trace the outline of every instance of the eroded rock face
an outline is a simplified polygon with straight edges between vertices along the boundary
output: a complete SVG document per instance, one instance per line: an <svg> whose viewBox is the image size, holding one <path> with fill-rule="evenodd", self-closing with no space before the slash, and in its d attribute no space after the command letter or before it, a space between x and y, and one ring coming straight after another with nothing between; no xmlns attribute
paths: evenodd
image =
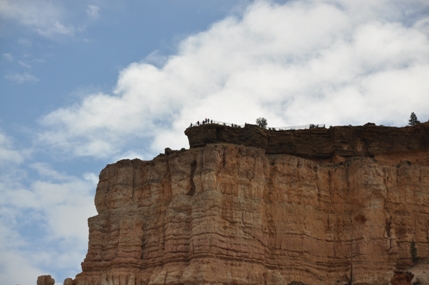
<svg viewBox="0 0 429 285"><path fill-rule="evenodd" d="M55 284L55 280L49 275L42 275L38 277L37 281L37 285L53 285Z"/></svg>
<svg viewBox="0 0 429 285"><path fill-rule="evenodd" d="M365 156L345 158L336 162L318 161L282 154L266 154L265 149L231 144L209 144L203 147L158 156L153 161L123 160L107 166L101 173L95 199L98 215L89 219L89 249L82 266L83 272L76 276L74 284L84 285L239 284L347 284L352 276L354 284L384 284L388 271L411 265L410 246L412 239L416 242L419 257L426 257L429 252L429 166L417 159L424 151L410 161L405 161L406 152L395 154L380 154L372 158Z"/></svg>
<svg viewBox="0 0 429 285"><path fill-rule="evenodd" d="M394 275L391 281L391 285L409 285L413 284L411 282L414 276L411 272L397 271L396 272L395 270Z"/></svg>

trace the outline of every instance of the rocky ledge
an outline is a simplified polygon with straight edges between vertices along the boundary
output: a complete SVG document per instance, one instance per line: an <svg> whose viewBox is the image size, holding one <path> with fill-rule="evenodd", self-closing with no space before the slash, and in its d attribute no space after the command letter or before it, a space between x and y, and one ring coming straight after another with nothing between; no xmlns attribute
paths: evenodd
<svg viewBox="0 0 429 285"><path fill-rule="evenodd" d="M288 154L308 158L330 158L336 156L346 157L359 156L373 156L381 154L416 151L425 152L429 150L429 122L400 128L394 127L377 126L371 123L362 126L342 126L326 128L314 128L302 130L275 130L263 129L255 125L247 124L243 127L232 127L219 124L208 124L191 127L185 130L191 148L201 147L212 143L228 143L253 147L264 149L266 154Z"/></svg>

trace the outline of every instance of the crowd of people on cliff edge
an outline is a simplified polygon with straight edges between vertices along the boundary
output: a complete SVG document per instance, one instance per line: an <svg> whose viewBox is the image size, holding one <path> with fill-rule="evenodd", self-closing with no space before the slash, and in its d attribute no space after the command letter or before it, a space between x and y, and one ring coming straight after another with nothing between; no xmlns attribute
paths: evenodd
<svg viewBox="0 0 429 285"><path fill-rule="evenodd" d="M200 126L208 124L214 124L227 126L241 128L242 126L236 124L220 122L216 121L207 118L201 121L197 121L195 124L191 123L190 124L189 128L194 127Z"/></svg>
<svg viewBox="0 0 429 285"><path fill-rule="evenodd" d="M198 126L208 124L213 124L214 121L207 118L203 120L202 120L200 124L200 121L197 121L195 124L194 126L191 122L189 127Z"/></svg>
<svg viewBox="0 0 429 285"><path fill-rule="evenodd" d="M209 124L213 124L226 126L230 127L241 128L245 126L241 125L230 123L221 122L206 118L204 120L200 121L198 121L194 124L191 122L188 128L196 127L205 125ZM296 126L288 127L276 128L272 127L268 128L263 128L265 129L275 131L285 131L301 129L325 128L325 124L310 124L308 125Z"/></svg>

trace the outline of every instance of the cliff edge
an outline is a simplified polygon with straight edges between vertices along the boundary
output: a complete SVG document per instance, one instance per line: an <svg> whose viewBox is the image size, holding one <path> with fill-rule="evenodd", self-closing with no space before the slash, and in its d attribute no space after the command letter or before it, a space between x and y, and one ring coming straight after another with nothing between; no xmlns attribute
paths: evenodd
<svg viewBox="0 0 429 285"><path fill-rule="evenodd" d="M371 156L402 152L427 152L429 148L429 122L400 128L394 127L377 126L371 123L361 126L341 126L326 128L312 128L304 130L277 130L263 129L255 125L247 124L243 127L231 127L219 124L207 124L191 127L185 130L191 148L201 147L213 143L228 143L260 148L265 150L265 154L288 154L308 158L331 158L335 156L347 157L360 156Z"/></svg>

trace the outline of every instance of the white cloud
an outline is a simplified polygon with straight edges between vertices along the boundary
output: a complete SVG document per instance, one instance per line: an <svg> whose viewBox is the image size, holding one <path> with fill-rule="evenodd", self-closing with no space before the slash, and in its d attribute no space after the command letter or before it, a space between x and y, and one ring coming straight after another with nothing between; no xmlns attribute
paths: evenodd
<svg viewBox="0 0 429 285"><path fill-rule="evenodd" d="M28 47L32 46L32 42L28 39L24 38L22 38L18 40L18 44L22 46Z"/></svg>
<svg viewBox="0 0 429 285"><path fill-rule="evenodd" d="M31 65L28 64L22 61L18 61L18 64L22 66L23 67L30 69L31 69Z"/></svg>
<svg viewBox="0 0 429 285"><path fill-rule="evenodd" d="M52 38L57 35L63 35L70 36L74 34L75 32L75 28L71 26L65 26L61 23L57 21L55 21L52 25L48 27L38 28L35 29L39 34L48 38Z"/></svg>
<svg viewBox="0 0 429 285"><path fill-rule="evenodd" d="M86 253L88 232L87 223L87 218L96 214L93 199L95 186L93 174L87 173L82 178L64 175L54 170L46 163L36 163L31 166L38 172L36 180L27 185L25 177L29 171L10 167L0 175L0 194L2 198L0 202L0 257L0 281L9 284L30 284L36 281L38 275L47 274L69 274L60 278L72 277L80 271L79 265ZM20 268L20 272L25 272L26 274L17 274L16 268ZM16 175L18 171L25 175Z"/></svg>
<svg viewBox="0 0 429 285"><path fill-rule="evenodd" d="M253 123L258 116L267 117L269 126L281 126L323 123L328 125L351 124L363 124L370 121L380 124L406 125L412 111L425 120L429 117L429 86L426 79L429 69L429 37L422 30L421 18L415 18L416 23L404 22L403 11L417 12L426 2L374 1L292 1L282 5L259 1L251 5L241 17L229 17L211 26L208 30L188 37L181 42L177 53L168 57L158 67L150 64L151 54L146 62L133 63L121 71L113 94L99 93L91 94L75 105L59 109L44 117L41 123L47 128L40 141L71 151L74 155L107 156L121 154L130 141L148 139L156 153L167 147L178 148L188 146L183 130L192 122L206 118L241 124L245 122Z"/></svg>
<svg viewBox="0 0 429 285"><path fill-rule="evenodd" d="M83 178L87 181L93 184L93 185L97 185L97 184L99 180L98 175L97 175L94 173L87 172L83 174Z"/></svg>
<svg viewBox="0 0 429 285"><path fill-rule="evenodd" d="M65 35L69 36L75 34L75 28L70 25L65 25L62 23L65 12L61 6L55 1L41 0L0 0L0 16L9 19L16 21L32 29L41 35L50 38L60 35Z"/></svg>
<svg viewBox="0 0 429 285"><path fill-rule="evenodd" d="M3 250L0 246L0 256L1 254L0 263L0 280L5 284L34 284L37 280L37 276L39 276L48 273L43 272L40 268L36 268L33 263L29 260L26 252L13 251Z"/></svg>
<svg viewBox="0 0 429 285"><path fill-rule="evenodd" d="M89 17L94 18L94 19L99 17L99 13L100 9L98 6L94 5L88 5L87 8L86 12Z"/></svg>
<svg viewBox="0 0 429 285"><path fill-rule="evenodd" d="M66 181L70 179L70 178L67 174L61 173L51 168L49 164L40 162L38 162L30 164L30 167L37 171L38 175L47 178L53 179L59 181Z"/></svg>
<svg viewBox="0 0 429 285"><path fill-rule="evenodd" d="M414 24L414 28L425 34L429 37L429 16L420 20Z"/></svg>
<svg viewBox="0 0 429 285"><path fill-rule="evenodd" d="M39 162L29 165L32 169L36 170L38 179L35 179L31 184L27 186L18 179L13 180L6 178L9 175L1 175L0 182L3 200L0 203L12 211L15 209L24 212L30 210L36 213L40 213L40 217L50 226L50 238L76 238L83 242L87 241L87 230L86 219L95 214L95 210L93 202L93 192L96 186L96 181L94 178L94 174L86 173L80 178L57 172L51 168L48 164ZM71 222L73 220L81 222Z"/></svg>
<svg viewBox="0 0 429 285"><path fill-rule="evenodd" d="M36 197L37 207L43 211L51 230L49 239L56 239L65 238L72 239L78 239L81 245L87 243L88 231L86 222L87 218L96 214L93 199L93 191L96 187L92 183L82 179L74 178L69 181L59 183L41 180L35 181L32 185L31 190Z"/></svg>
<svg viewBox="0 0 429 285"><path fill-rule="evenodd" d="M3 53L2 56L3 59L7 61L13 61L14 59L14 57L9 53Z"/></svg>
<svg viewBox="0 0 429 285"><path fill-rule="evenodd" d="M32 284L37 280L37 276L44 274L61 274L60 282L67 277L72 277L80 271L79 265L86 253L88 232L87 223L87 218L96 214L94 203L94 192L98 179L94 173L83 173L81 177L71 176L53 169L50 165L44 162L31 162L28 149L20 149L16 147L16 143L5 133L0 130L0 198L0 252L0 280L5 284Z"/></svg>
<svg viewBox="0 0 429 285"><path fill-rule="evenodd" d="M19 164L23 162L24 158L24 156L18 151L13 148L13 142L11 138L10 138L5 134L0 131L0 167L3 166L13 164Z"/></svg>
<svg viewBox="0 0 429 285"><path fill-rule="evenodd" d="M35 76L26 72L25 72L21 74L17 73L9 74L5 76L6 79L14 82L19 84L30 83L35 83L39 81L39 79Z"/></svg>

